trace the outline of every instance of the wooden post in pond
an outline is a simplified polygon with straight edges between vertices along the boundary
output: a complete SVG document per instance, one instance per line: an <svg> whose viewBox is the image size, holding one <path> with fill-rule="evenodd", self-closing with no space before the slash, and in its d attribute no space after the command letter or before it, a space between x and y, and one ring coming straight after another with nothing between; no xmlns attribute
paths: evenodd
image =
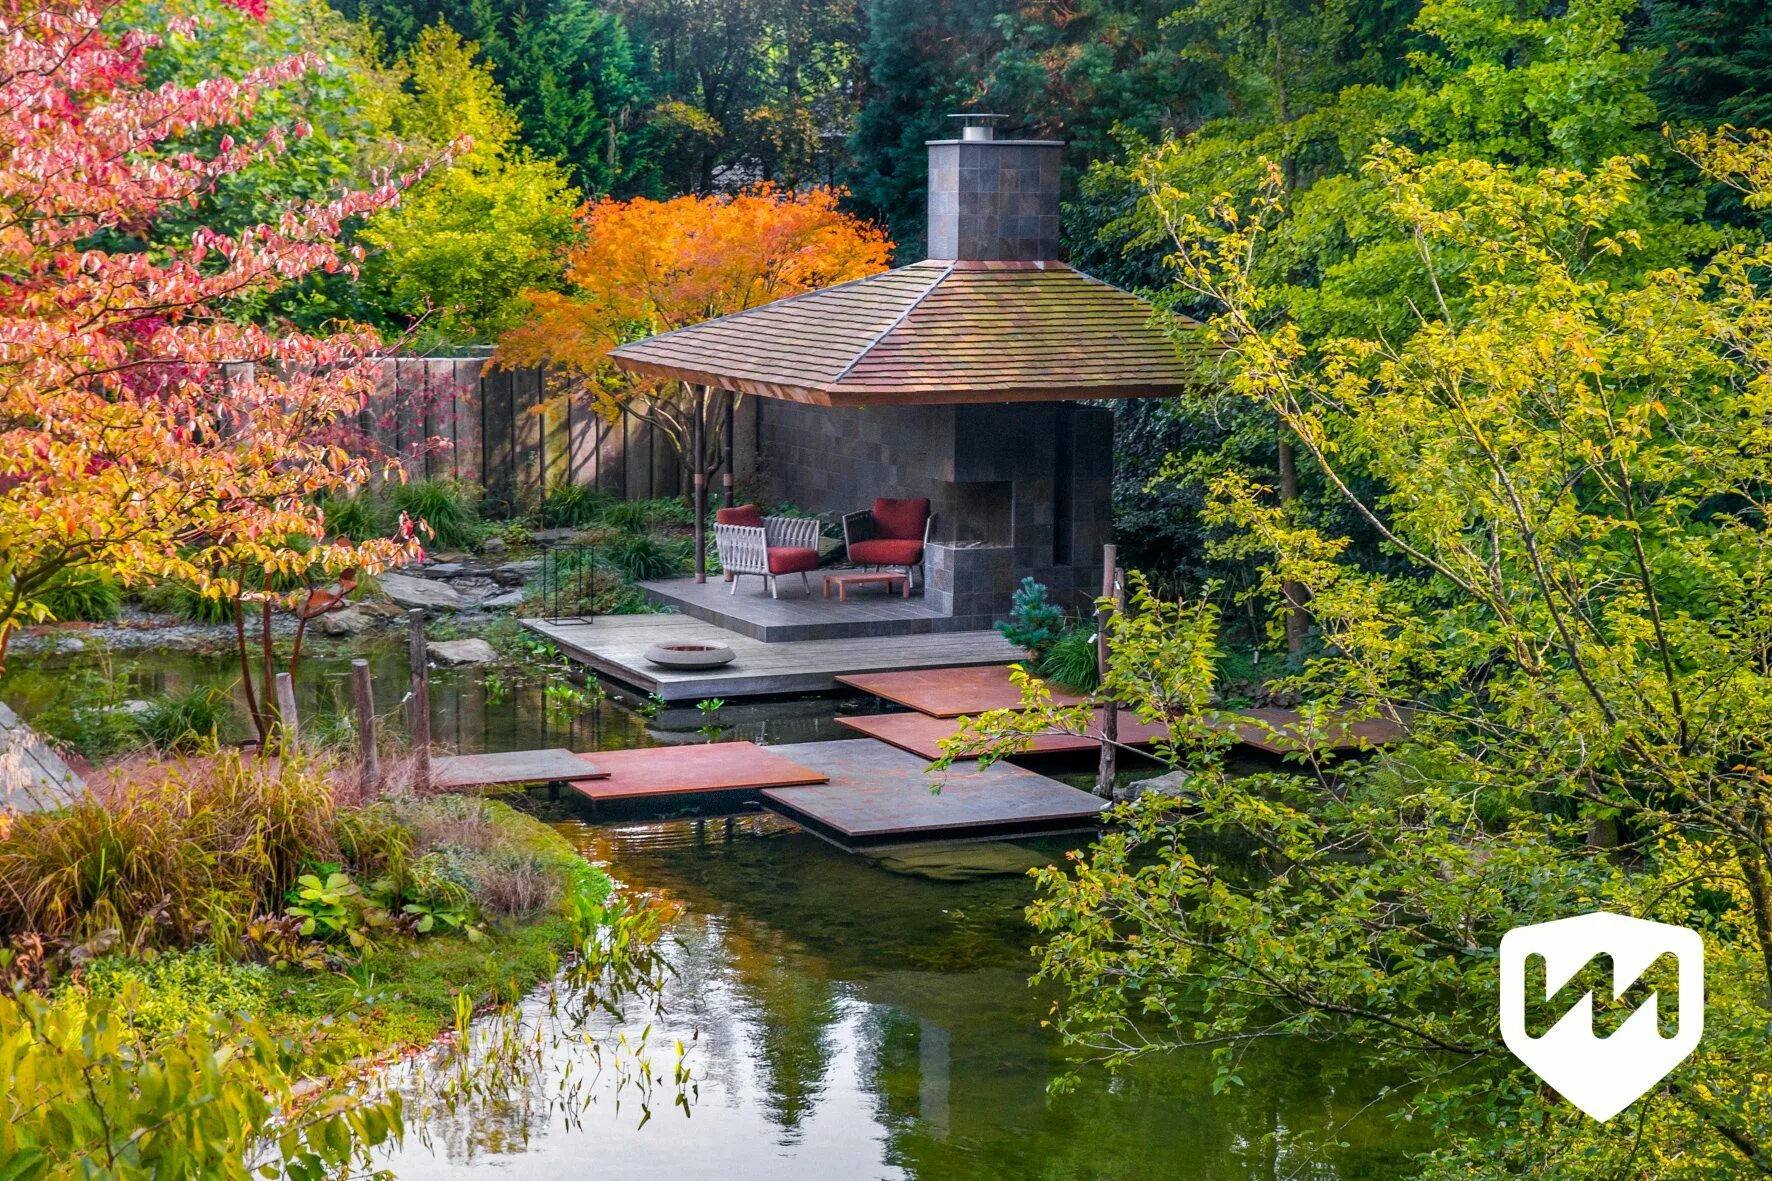
<svg viewBox="0 0 1772 1181"><path fill-rule="evenodd" d="M423 625L424 617L422 609L413 609L408 612L411 685L408 701L409 726L415 749L414 787L422 791L430 787L430 759L431 751L430 706L428 682L428 659Z"/></svg>
<svg viewBox="0 0 1772 1181"><path fill-rule="evenodd" d="M360 658L352 660L352 681L359 749L361 786L365 797L373 796L380 791L381 781L371 674L368 661Z"/></svg>
<svg viewBox="0 0 1772 1181"><path fill-rule="evenodd" d="M295 696L291 673L281 672L275 675L275 692L279 717L280 740L279 752L286 756L294 753L299 743L299 726Z"/></svg>
<svg viewBox="0 0 1772 1181"><path fill-rule="evenodd" d="M1114 608L1120 606L1117 561L1117 546L1109 544L1103 547L1103 586L1096 613L1098 674L1105 680L1110 658L1108 627ZM1102 718L1102 734L1095 794L1105 799L1113 799L1117 769L1118 705L1110 696L1105 700Z"/></svg>

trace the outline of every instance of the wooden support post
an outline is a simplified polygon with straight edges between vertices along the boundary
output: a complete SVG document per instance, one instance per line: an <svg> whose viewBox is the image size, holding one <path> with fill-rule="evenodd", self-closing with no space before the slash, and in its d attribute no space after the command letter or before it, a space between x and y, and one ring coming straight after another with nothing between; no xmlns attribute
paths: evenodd
<svg viewBox="0 0 1772 1181"><path fill-rule="evenodd" d="M279 716L280 737L279 748L281 754L287 756L294 753L299 744L299 725L292 676L287 671L275 674L275 691Z"/></svg>
<svg viewBox="0 0 1772 1181"><path fill-rule="evenodd" d="M735 414L736 396L732 390L723 391L723 410L724 418L722 439L723 499L724 507L730 508L735 506Z"/></svg>
<svg viewBox="0 0 1772 1181"><path fill-rule="evenodd" d="M411 681L408 703L409 727L414 745L416 759L413 783L418 790L427 790L430 785L431 730L428 679L428 658L424 633L424 615L421 609L411 609L408 614Z"/></svg>
<svg viewBox="0 0 1772 1181"><path fill-rule="evenodd" d="M1105 679L1108 670L1110 655L1108 625L1115 607L1119 607L1117 546L1109 544L1103 547L1103 586L1096 613L1098 674ZM1113 799L1117 769L1118 705L1110 696L1105 699L1102 721L1102 732L1095 794L1104 799Z"/></svg>
<svg viewBox="0 0 1772 1181"><path fill-rule="evenodd" d="M355 658L352 662L352 681L359 749L361 786L365 797L372 797L380 791L381 780L371 673L368 660Z"/></svg>
<svg viewBox="0 0 1772 1181"><path fill-rule="evenodd" d="M694 552L695 580L698 584L706 582L706 538L707 476L704 457L705 443L707 387L702 385L692 397L689 453L691 457L695 538Z"/></svg>

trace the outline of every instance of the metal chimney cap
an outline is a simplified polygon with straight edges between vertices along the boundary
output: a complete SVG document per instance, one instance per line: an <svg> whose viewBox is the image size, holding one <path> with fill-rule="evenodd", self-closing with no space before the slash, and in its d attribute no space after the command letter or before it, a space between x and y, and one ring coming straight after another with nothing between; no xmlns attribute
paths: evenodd
<svg viewBox="0 0 1772 1181"><path fill-rule="evenodd" d="M994 140L995 136L994 123L1008 118L1004 114L965 112L948 114L948 118L960 120L962 124L961 139L967 141L985 141Z"/></svg>

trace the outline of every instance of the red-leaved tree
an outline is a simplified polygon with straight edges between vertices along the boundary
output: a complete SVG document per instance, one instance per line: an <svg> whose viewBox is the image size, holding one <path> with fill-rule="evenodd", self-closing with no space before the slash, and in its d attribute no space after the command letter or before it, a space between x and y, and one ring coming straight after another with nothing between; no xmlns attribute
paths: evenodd
<svg viewBox="0 0 1772 1181"><path fill-rule="evenodd" d="M134 240L166 210L195 203L222 176L248 167L307 130L298 124L243 143L228 134L252 113L256 96L317 66L304 55L238 77L148 89L139 82L139 63L152 37L106 24L112 4L63 0L0 0L0 661L18 624L47 617L42 592L71 568L107 566L129 584L175 577L240 606L274 583L293 605L348 570L371 571L408 559L415 543L399 538L356 544L328 540L316 494L362 485L374 462L342 446L341 427L363 407L380 343L370 332L349 328L320 336L242 319L235 302L319 272L352 268L358 259L340 240L346 222L392 205L410 175L318 203L291 203L276 221L229 235L200 229L175 249L146 252L100 245ZM245 668L249 702L262 733L271 708Z"/></svg>

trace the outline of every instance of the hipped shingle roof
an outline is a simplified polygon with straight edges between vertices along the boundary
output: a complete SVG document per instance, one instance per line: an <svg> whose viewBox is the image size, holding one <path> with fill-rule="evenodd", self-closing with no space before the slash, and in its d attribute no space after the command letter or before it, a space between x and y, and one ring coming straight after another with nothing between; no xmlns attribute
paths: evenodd
<svg viewBox="0 0 1772 1181"><path fill-rule="evenodd" d="M898 405L1168 396L1199 390L1207 350L1153 322L1149 303L1057 262L985 262L928 260L622 345L609 354L620 367L648 375L690 381L757 395L822 405ZM1178 317L1178 327L1198 329L1198 324Z"/></svg>

